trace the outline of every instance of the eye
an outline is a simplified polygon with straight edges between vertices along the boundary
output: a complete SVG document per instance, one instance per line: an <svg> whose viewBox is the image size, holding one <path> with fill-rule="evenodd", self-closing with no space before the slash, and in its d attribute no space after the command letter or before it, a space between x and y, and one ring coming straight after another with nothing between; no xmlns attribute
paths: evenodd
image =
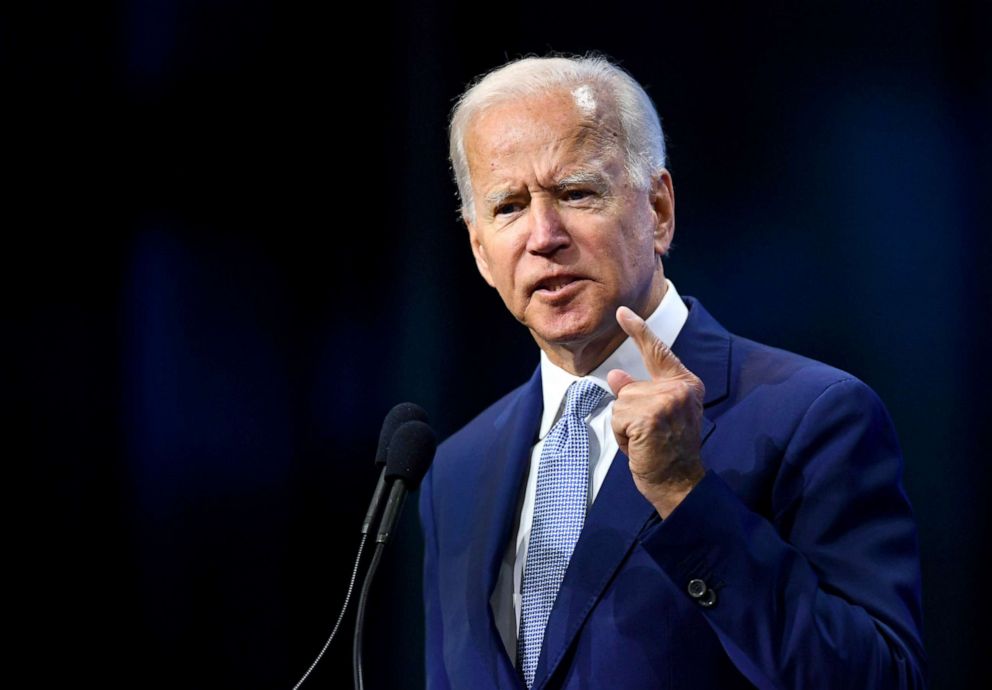
<svg viewBox="0 0 992 690"><path fill-rule="evenodd" d="M568 201L578 201L593 195L593 191L586 189L569 189L564 192L563 198Z"/></svg>
<svg viewBox="0 0 992 690"><path fill-rule="evenodd" d="M505 215L513 213L519 210L520 204L513 202L509 202L500 205L495 208L494 213L495 216Z"/></svg>

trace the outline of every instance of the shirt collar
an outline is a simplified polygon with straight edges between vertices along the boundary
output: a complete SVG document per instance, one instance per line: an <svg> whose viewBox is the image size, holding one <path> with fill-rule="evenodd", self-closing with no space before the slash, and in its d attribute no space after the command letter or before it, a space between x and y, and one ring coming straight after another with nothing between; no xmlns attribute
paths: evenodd
<svg viewBox="0 0 992 690"><path fill-rule="evenodd" d="M650 378L636 344L628 337L594 370L584 377L576 376L553 364L545 353L541 351L541 372L544 409L538 438L544 438L560 415L565 395L571 383L582 378L592 379L607 392L601 405L605 405L615 399L607 382L607 373L613 369L621 369L627 372L636 380L646 380ZM659 305L646 321L651 330L670 348L688 317L688 310L672 282L666 279L667 287L665 294Z"/></svg>

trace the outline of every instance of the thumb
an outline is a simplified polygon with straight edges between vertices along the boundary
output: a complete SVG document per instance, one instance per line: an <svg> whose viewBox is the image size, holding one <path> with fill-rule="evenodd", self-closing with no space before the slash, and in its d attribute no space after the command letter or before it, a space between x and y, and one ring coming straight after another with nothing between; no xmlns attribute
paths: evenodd
<svg viewBox="0 0 992 690"><path fill-rule="evenodd" d="M626 306L620 306L616 313L616 319L623 330L635 343L641 355L647 370L653 380L686 374L688 371L672 351L650 328L643 318Z"/></svg>
<svg viewBox="0 0 992 690"><path fill-rule="evenodd" d="M615 396L619 396L620 391L626 386L635 381L633 377L625 371L620 369L614 369L608 372L607 381Z"/></svg>

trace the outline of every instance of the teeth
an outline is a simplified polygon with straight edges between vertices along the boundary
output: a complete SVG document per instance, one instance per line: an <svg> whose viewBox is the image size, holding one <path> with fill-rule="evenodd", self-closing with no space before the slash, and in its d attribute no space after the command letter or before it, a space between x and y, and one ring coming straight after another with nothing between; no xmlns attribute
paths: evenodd
<svg viewBox="0 0 992 690"><path fill-rule="evenodd" d="M568 278L561 278L548 281L543 285L543 289L550 291L557 291L572 282L572 280Z"/></svg>

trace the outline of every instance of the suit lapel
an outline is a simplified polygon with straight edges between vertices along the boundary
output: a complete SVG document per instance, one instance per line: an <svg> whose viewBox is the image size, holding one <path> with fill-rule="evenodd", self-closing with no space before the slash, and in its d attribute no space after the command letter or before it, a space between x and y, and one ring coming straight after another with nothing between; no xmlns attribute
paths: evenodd
<svg viewBox="0 0 992 690"><path fill-rule="evenodd" d="M643 528L658 516L652 505L638 493L628 469L627 458L621 451L615 457L595 501L591 507L567 569L545 631L545 635L535 677L534 690L542 687L565 655L579 630Z"/></svg>
<svg viewBox="0 0 992 690"><path fill-rule="evenodd" d="M568 651L585 621L644 528L660 519L654 508L638 491L629 472L627 457L619 451L614 458L600 491L588 514L549 619L535 677L534 690L538 690L546 684ZM701 429L701 444L705 443L716 426L706 410L726 396L729 381L730 335L692 298L685 298L690 310L688 318L672 347L677 357L703 381L706 391Z"/></svg>
<svg viewBox="0 0 992 690"><path fill-rule="evenodd" d="M505 412L493 424L493 442L481 458L480 477L475 486L480 492L476 503L473 545L473 562L468 572L480 573L472 601L472 613L485 622L485 629L480 634L488 639L479 643L489 647L493 673L497 687L517 690L523 686L499 635L490 604L491 596L496 585L502 560L516 522L519 499L526 481L532 445L536 442L543 406L540 370L539 366L534 374Z"/></svg>

